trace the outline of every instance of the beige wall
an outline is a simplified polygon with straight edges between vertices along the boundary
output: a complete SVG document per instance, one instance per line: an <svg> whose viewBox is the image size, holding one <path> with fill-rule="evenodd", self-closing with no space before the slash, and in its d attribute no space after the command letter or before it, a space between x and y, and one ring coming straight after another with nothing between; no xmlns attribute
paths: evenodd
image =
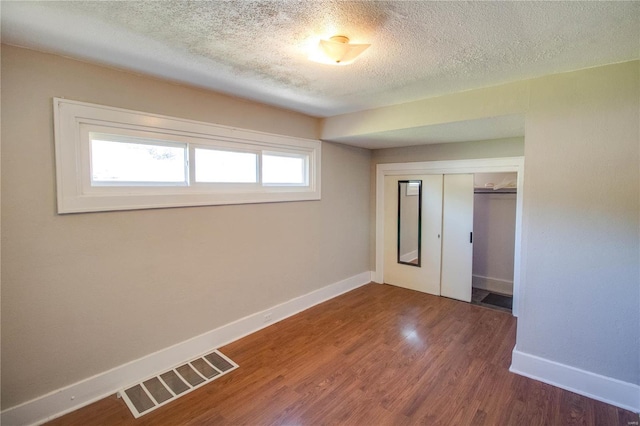
<svg viewBox="0 0 640 426"><path fill-rule="evenodd" d="M509 157L515 157L524 155L524 137L510 138L493 140L435 144L423 145L398 148L391 148L374 150L372 157L372 164L391 163L429 161L452 160Z"/></svg>
<svg viewBox="0 0 640 426"><path fill-rule="evenodd" d="M510 287L512 292L514 272L514 250L516 218L516 194L495 193L479 193L474 195L473 251L473 276L509 281L511 285L505 285L505 289Z"/></svg>
<svg viewBox="0 0 640 426"><path fill-rule="evenodd" d="M526 120L523 238L525 255L525 273L517 342L517 350L630 383L640 384L640 281L639 270L640 248L640 69L638 61L551 76L531 81L531 104Z"/></svg>
<svg viewBox="0 0 640 426"><path fill-rule="evenodd" d="M519 115L525 113L528 106L529 86L527 80L520 81L444 95L415 101L335 116L327 118L322 121L322 127L321 138L331 140L347 140L352 137L356 137L360 139L369 134L427 126L468 121L492 117L499 117L507 115Z"/></svg>
<svg viewBox="0 0 640 426"><path fill-rule="evenodd" d="M52 96L301 137L318 138L318 121L314 118L226 96L28 50L3 46L2 58L2 408L9 407L187 339L237 319L370 269L369 260L369 151L328 143L322 143L322 201L165 209L65 215L56 215Z"/></svg>

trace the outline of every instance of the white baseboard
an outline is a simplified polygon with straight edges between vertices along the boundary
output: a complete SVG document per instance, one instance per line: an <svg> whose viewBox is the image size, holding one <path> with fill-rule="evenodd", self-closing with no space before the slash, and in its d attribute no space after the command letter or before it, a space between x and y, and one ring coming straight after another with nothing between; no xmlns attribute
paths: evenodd
<svg viewBox="0 0 640 426"><path fill-rule="evenodd" d="M494 278L481 276L477 275L472 275L472 287L507 295L513 295L513 281Z"/></svg>
<svg viewBox="0 0 640 426"><path fill-rule="evenodd" d="M141 381L162 371L172 368L186 360L195 358L214 348L218 348L318 304L371 282L373 272L367 271L264 310L245 317L185 341L81 381L19 405L2 411L0 423L5 426L16 426L40 424L53 419L104 398L131 384ZM271 313L271 321L265 322L266 313Z"/></svg>
<svg viewBox="0 0 640 426"><path fill-rule="evenodd" d="M413 260L418 258L418 251L416 250L410 252L400 256L400 260L404 262L409 262Z"/></svg>
<svg viewBox="0 0 640 426"><path fill-rule="evenodd" d="M640 412L640 385L629 383L583 370L519 351L515 347L512 354L512 363L509 370L514 373L533 379L603 402L638 413Z"/></svg>

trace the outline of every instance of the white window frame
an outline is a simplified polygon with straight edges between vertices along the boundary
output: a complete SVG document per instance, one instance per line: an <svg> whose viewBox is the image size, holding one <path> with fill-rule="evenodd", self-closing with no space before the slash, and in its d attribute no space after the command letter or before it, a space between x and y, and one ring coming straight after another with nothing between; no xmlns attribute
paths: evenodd
<svg viewBox="0 0 640 426"><path fill-rule="evenodd" d="M136 111L62 99L53 98L54 117L58 214L86 212L215 205L317 200L321 199L321 141L299 138L230 127ZM188 176L187 184L137 184L91 185L90 133L121 135L125 138L143 138L167 144L181 145L186 144L189 162L194 162L195 148L215 149L257 153L259 164L262 154L273 154L306 158L307 181L304 185L296 184L262 184L260 164L257 172L259 183L211 183L195 182L195 164L190 163L187 170Z"/></svg>

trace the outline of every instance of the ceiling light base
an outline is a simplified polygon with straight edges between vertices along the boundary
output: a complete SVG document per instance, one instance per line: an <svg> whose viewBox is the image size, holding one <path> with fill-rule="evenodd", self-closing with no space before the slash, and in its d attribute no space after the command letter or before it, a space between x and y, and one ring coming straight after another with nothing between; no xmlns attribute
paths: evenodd
<svg viewBox="0 0 640 426"><path fill-rule="evenodd" d="M351 63L363 52L371 45L369 44L351 44L348 37L341 35L329 37L329 40L320 40L318 47L318 51L322 55L317 58L312 58L313 61L335 65L346 65Z"/></svg>

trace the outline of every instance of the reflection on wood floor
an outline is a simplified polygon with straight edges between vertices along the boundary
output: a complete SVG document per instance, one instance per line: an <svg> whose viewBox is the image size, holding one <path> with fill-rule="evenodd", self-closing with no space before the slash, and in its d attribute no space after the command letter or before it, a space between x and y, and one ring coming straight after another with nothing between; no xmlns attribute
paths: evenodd
<svg viewBox="0 0 640 426"><path fill-rule="evenodd" d="M223 352L240 365L239 369L135 421L122 401L112 396L51 422L52 425L255 425L290 424L400 425L413 424L446 425L628 425L639 419L636 414L508 372L515 339L516 319L507 313L387 285L369 284L317 306L221 348Z"/></svg>

